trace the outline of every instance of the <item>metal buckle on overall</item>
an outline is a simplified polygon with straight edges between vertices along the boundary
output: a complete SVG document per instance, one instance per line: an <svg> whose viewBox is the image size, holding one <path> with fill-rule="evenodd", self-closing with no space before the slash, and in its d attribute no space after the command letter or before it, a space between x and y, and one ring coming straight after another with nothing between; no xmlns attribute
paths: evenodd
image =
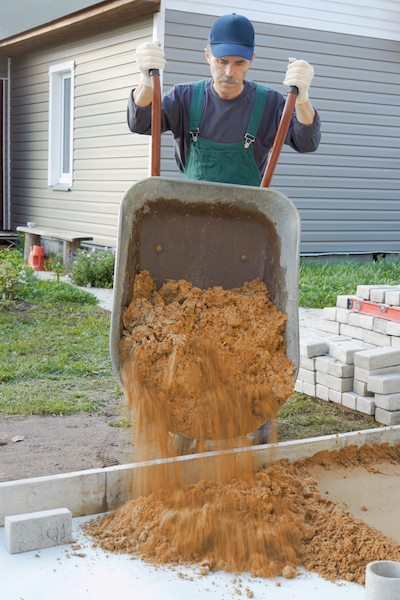
<svg viewBox="0 0 400 600"><path fill-rule="evenodd" d="M244 146L246 149L253 143L255 142L255 137L248 133L245 134L245 139Z"/></svg>
<svg viewBox="0 0 400 600"><path fill-rule="evenodd" d="M197 142L198 137L199 133L199 128L194 129L196 130L191 130L190 133L191 137L193 141L193 142Z"/></svg>

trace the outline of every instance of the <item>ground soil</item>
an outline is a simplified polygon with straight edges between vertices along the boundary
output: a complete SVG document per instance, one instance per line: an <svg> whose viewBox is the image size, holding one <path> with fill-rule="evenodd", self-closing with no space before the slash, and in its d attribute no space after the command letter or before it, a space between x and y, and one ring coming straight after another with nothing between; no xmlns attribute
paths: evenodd
<svg viewBox="0 0 400 600"><path fill-rule="evenodd" d="M109 466L131 462L132 440L132 429L110 426L110 423L118 422L121 418L120 406L117 400L109 399L108 403L98 412L77 414L66 416L11 416L0 419L0 482L10 481ZM21 441L11 441L18 438Z"/></svg>

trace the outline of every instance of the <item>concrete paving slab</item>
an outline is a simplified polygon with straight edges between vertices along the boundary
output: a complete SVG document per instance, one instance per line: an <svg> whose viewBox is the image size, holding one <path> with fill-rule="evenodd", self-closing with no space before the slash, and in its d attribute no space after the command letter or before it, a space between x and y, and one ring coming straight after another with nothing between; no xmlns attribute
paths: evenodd
<svg viewBox="0 0 400 600"><path fill-rule="evenodd" d="M1 597L8 600L76 600L107 600L111 598L130 598L136 600L231 600L238 598L238 589L246 599L246 588L252 590L254 600L321 600L364 600L365 590L359 584L345 582L331 583L302 568L298 570L299 575L290 581L282 577L271 579L254 578L247 574L236 575L223 572L210 573L207 577L199 577L196 567L181 567L173 569L167 566L155 567L136 559L132 560L128 555L114 554L92 547L80 528L88 517L74 518L72 536L76 544L11 555L4 550L4 530L0 528L0 561Z"/></svg>

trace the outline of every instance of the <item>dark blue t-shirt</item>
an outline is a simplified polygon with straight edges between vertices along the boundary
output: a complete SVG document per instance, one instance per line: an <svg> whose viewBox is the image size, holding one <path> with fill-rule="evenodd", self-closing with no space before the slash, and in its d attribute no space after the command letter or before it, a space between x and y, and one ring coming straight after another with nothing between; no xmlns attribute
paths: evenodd
<svg viewBox="0 0 400 600"><path fill-rule="evenodd" d="M233 143L243 141L253 105L256 85L253 81L245 80L243 92L234 99L222 99L214 91L211 78L206 83L199 136L220 143ZM193 83L176 85L162 97L162 132L170 130L173 134L175 159L179 169L183 174L190 147L190 135L189 128L190 108L193 90ZM269 88L262 118L254 145L254 157L262 175L267 163L269 151L273 144L285 102L285 98L275 89ZM293 116L285 142L298 152L314 152L318 147L321 136L319 116L317 112L312 125L303 125ZM128 104L128 125L132 132L151 135L151 106L143 107L136 106L131 92Z"/></svg>

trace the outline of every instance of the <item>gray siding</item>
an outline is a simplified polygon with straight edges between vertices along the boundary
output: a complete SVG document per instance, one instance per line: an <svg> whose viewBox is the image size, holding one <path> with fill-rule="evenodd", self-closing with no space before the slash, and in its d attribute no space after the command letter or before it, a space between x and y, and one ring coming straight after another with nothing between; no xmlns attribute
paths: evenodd
<svg viewBox="0 0 400 600"><path fill-rule="evenodd" d="M153 30L153 17L149 16L56 46L17 56L12 59L11 92L12 99L11 130L12 227L34 220L40 226L63 231L72 231L93 236L96 244L112 246L116 241L118 208L123 194L130 185L148 175L148 137L132 136L126 124L126 108L129 91L140 79L134 59L135 48L138 44L151 39ZM48 150L49 66L75 60L74 155L73 186L70 192L51 191L47 185Z"/></svg>
<svg viewBox="0 0 400 600"><path fill-rule="evenodd" d="M288 56L303 58L313 64L316 73L309 96L322 118L322 142L317 152L312 154L299 154L285 147L271 185L287 195L299 209L302 221L302 253L355 253L398 252L400 248L400 124L399 108L400 84L400 42L255 22L256 38L256 58L248 76L256 81L268 84L285 94L286 88L282 84ZM175 11L166 11L165 47L168 63L164 73L164 90L169 89L173 84L209 77L209 69L203 53L209 30L216 17ZM162 175L178 177L173 157L171 137L164 135L162 151Z"/></svg>

